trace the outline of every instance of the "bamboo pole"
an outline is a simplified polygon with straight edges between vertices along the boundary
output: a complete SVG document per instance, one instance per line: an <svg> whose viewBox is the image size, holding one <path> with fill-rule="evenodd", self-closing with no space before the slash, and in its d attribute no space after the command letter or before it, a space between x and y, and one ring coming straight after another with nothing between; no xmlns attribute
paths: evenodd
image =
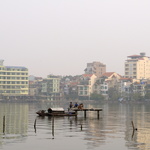
<svg viewBox="0 0 150 150"><path fill-rule="evenodd" d="M3 133L5 133L5 116L3 116Z"/></svg>
<svg viewBox="0 0 150 150"><path fill-rule="evenodd" d="M54 115L52 118L52 133L54 139Z"/></svg>
<svg viewBox="0 0 150 150"><path fill-rule="evenodd" d="M134 124L132 120L131 124L132 123L133 130L137 130L138 129L134 127Z"/></svg>
<svg viewBox="0 0 150 150"><path fill-rule="evenodd" d="M35 134L36 132L36 118L34 124Z"/></svg>
<svg viewBox="0 0 150 150"><path fill-rule="evenodd" d="M81 125L81 132L82 130L82 123Z"/></svg>
<svg viewBox="0 0 150 150"><path fill-rule="evenodd" d="M135 129L134 124L132 120L131 122L133 129L134 131Z"/></svg>
<svg viewBox="0 0 150 150"><path fill-rule="evenodd" d="M99 109L97 112L97 117L99 120Z"/></svg>

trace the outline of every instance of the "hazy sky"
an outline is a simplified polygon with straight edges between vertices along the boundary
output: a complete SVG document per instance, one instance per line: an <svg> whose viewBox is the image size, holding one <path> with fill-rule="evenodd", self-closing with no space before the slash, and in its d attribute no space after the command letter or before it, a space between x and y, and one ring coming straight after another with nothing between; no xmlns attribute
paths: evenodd
<svg viewBox="0 0 150 150"><path fill-rule="evenodd" d="M113 71L123 75L124 73L124 63L128 55L137 54L144 52L150 57L150 0L0 0L0 59L4 59L4 65L9 66L26 66L29 70L29 74L32 75L45 77L49 74L60 75L76 75L83 74L87 63L95 61L99 61L107 65L107 72Z"/></svg>

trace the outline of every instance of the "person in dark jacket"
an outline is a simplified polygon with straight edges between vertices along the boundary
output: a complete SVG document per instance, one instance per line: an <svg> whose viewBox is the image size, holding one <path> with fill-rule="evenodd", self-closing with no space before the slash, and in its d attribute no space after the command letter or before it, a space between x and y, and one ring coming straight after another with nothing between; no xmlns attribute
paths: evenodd
<svg viewBox="0 0 150 150"><path fill-rule="evenodd" d="M78 107L78 103L76 102L74 106L74 108L77 108Z"/></svg>

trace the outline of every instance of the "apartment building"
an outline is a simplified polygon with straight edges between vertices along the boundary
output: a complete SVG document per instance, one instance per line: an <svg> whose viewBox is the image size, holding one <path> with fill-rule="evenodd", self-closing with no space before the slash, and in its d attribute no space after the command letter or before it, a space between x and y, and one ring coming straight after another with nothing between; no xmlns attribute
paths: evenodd
<svg viewBox="0 0 150 150"><path fill-rule="evenodd" d="M41 93L49 100L59 100L61 95L60 90L60 78L59 76L51 75L47 75L49 76L45 79L43 79L42 84L42 88Z"/></svg>
<svg viewBox="0 0 150 150"><path fill-rule="evenodd" d="M108 96L108 92L109 88L114 87L112 88L116 87L115 88L118 86L119 80L121 77L120 75L114 72L105 72L101 77L97 78L97 80L94 85L94 89L95 93L101 94L106 97Z"/></svg>
<svg viewBox="0 0 150 150"><path fill-rule="evenodd" d="M91 63L87 63L87 66L85 70L84 69L86 75L87 74L94 74L98 77L99 77L106 72L106 65L102 64L104 63L98 62L93 62Z"/></svg>
<svg viewBox="0 0 150 150"><path fill-rule="evenodd" d="M26 67L14 66L4 66L3 63L4 60L0 60L0 94L3 96L23 96L28 95L28 69Z"/></svg>
<svg viewBox="0 0 150 150"><path fill-rule="evenodd" d="M145 96L146 90L145 92L145 88L146 84L138 83L134 83L133 86L133 93L140 93L142 95L140 96Z"/></svg>
<svg viewBox="0 0 150 150"><path fill-rule="evenodd" d="M144 79L150 79L150 57L146 56L146 54L144 53L140 53L140 55L134 55L128 56L126 61L125 64L125 77L128 78L139 79L137 80Z"/></svg>
<svg viewBox="0 0 150 150"><path fill-rule="evenodd" d="M36 77L31 75L30 77L29 75L29 97L33 99L34 98L38 97L40 95L42 87L42 83L43 79L42 77Z"/></svg>
<svg viewBox="0 0 150 150"><path fill-rule="evenodd" d="M96 78L97 78L95 74L83 74L81 77L80 82L78 86L78 94L79 98L83 97L88 98L90 98L90 94L93 93L94 89L93 88L94 83L96 82Z"/></svg>
<svg viewBox="0 0 150 150"><path fill-rule="evenodd" d="M94 85L94 92L98 94L100 94L106 97L108 96L108 84L106 80L105 82L105 78L98 78Z"/></svg>

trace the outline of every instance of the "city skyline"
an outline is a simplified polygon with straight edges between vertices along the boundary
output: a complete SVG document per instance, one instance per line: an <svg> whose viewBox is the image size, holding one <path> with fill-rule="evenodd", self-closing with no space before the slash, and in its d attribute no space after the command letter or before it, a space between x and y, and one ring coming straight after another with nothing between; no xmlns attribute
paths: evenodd
<svg viewBox="0 0 150 150"><path fill-rule="evenodd" d="M129 55L140 54L140 52L145 52L146 56L150 56L149 48L150 50L149 38L150 32L149 28L150 24L149 17L150 12L149 7L150 1L146 0L144 2L139 0L133 0L121 1L117 0L97 1L83 0L71 1L67 0L57 1L46 1L35 0L29 1L9 0L0 2L0 41L1 57L4 61L4 66L26 66L29 70L29 75L45 77L49 74L62 75L79 75L83 74L86 67L86 64L94 61L98 61L106 65L106 72L116 72L124 76L124 65L125 61Z"/></svg>

